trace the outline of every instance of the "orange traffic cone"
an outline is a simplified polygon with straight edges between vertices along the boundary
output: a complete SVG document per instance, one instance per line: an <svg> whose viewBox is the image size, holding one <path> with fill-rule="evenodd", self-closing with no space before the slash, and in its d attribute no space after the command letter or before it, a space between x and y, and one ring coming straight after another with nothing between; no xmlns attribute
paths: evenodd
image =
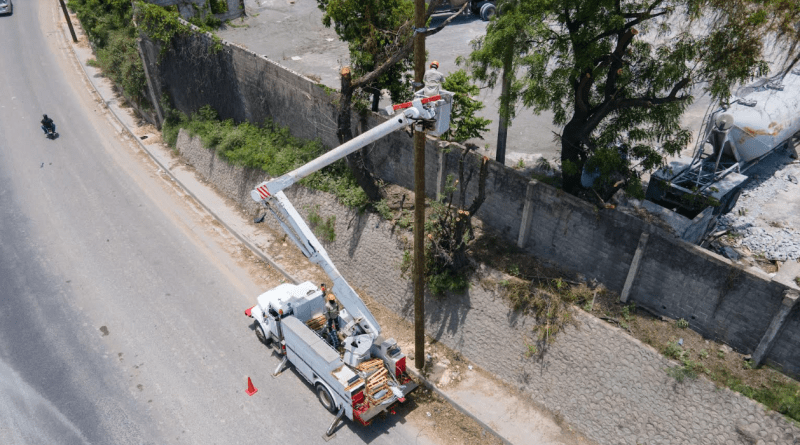
<svg viewBox="0 0 800 445"><path fill-rule="evenodd" d="M248 377L248 388L246 391L246 392L250 397L258 391L254 386L252 382L250 377Z"/></svg>

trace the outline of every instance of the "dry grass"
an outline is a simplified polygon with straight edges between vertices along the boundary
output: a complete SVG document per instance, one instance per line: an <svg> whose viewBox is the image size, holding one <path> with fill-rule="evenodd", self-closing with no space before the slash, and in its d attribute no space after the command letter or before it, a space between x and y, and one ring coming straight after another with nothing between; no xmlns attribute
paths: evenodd
<svg viewBox="0 0 800 445"><path fill-rule="evenodd" d="M575 305L599 318L626 330L632 336L653 347L664 355L679 362L681 366L672 369L668 372L679 381L703 375L710 380L752 398L798 422L800 418L800 383L769 367L754 369L744 355L736 352L726 345L705 338L688 328L686 320L669 320L654 316L632 304L622 305L617 294L561 272L556 268L544 266L512 245L492 236L481 236L472 248L472 255L479 262L490 265L512 276L495 283L482 282L484 288L495 284L505 289L505 294L514 309L535 316L539 323L539 343L529 346L530 355L543 355L547 341L542 348L541 332L553 337L559 331L547 325L555 320L558 327L569 321L569 307Z"/></svg>

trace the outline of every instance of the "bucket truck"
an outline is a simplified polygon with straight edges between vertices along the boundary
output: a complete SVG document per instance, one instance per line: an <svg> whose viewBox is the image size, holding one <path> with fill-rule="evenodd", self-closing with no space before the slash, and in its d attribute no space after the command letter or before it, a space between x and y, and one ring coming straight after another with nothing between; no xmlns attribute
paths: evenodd
<svg viewBox="0 0 800 445"><path fill-rule="evenodd" d="M246 310L245 315L255 319L255 332L260 341L266 344L275 343L283 359L273 374L278 375L289 362L314 388L323 407L337 415L326 432L329 437L342 416L367 426L376 415L405 400L406 395L418 386L406 375L406 358L394 339L382 336L381 327L364 303L336 268L322 245L282 191L303 178L373 142L393 132L412 125L436 136L447 130L452 102L452 93L443 91L438 95L388 107L392 114L386 122L287 174L259 184L251 193L253 200L266 206L292 241L311 262L320 265L331 281L331 290L342 305L337 317L339 332L335 332L326 317L324 300L327 290L308 282L297 284L285 283L260 295L256 305ZM339 344L339 334L343 339Z"/></svg>

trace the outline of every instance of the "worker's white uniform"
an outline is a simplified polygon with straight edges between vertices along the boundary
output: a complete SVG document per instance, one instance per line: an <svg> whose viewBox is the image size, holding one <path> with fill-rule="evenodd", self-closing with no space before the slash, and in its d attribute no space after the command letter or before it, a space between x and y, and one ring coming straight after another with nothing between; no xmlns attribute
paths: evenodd
<svg viewBox="0 0 800 445"><path fill-rule="evenodd" d="M423 95L426 97L434 96L439 94L440 87L446 77L435 68L431 67L430 69L425 72L423 79L424 84Z"/></svg>

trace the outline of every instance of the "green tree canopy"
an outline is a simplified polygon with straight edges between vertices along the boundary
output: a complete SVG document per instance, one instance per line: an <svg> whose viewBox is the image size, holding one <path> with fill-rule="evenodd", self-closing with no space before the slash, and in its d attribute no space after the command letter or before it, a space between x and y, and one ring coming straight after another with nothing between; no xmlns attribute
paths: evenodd
<svg viewBox="0 0 800 445"><path fill-rule="evenodd" d="M323 23L326 27L333 27L340 39L348 43L350 58L350 65L355 76L360 77L371 72L397 52L413 37L413 25L414 5L412 0L318 0L318 6L324 12ZM404 75L412 69L412 54L409 50L403 57L376 78L372 86L381 89L388 89L394 102L406 98L410 90L409 77Z"/></svg>
<svg viewBox="0 0 800 445"><path fill-rule="evenodd" d="M443 89L454 93L453 104L450 119L450 129L442 136L445 139L462 143L469 139L481 137L481 134L487 130L491 120L477 116L474 114L484 108L484 104L474 98L479 92L479 88L471 83L467 71L459 70L448 75L442 85Z"/></svg>
<svg viewBox="0 0 800 445"><path fill-rule="evenodd" d="M459 63L464 61L475 79L484 82L488 87L494 88L499 80L501 84L498 137L497 137L496 160L503 164L505 160L505 151L507 136L507 129L515 115L516 105L520 98L523 82L516 77L522 62L522 57L530 51L533 42L531 38L531 17L533 2L502 0L498 3L503 13L495 16L487 26L487 33L472 42L473 51L467 59L459 59Z"/></svg>
<svg viewBox="0 0 800 445"><path fill-rule="evenodd" d="M679 125L680 116L693 99L695 87L705 89L714 99L725 100L730 96L732 87L769 71L764 54L764 38L769 37L774 45L783 45L790 55L785 59L787 67L797 60L798 21L800 10L797 0L684 0L677 2L658 0L499 0L500 16L515 14L519 19L528 18L524 28L525 39L513 55L524 71L519 89L524 105L536 111L553 110L555 124L563 127L560 137L563 185L568 192L579 192L581 171L588 161L602 172L614 170L627 176L629 186L639 186L638 171L651 170L664 163L664 154L674 154L686 146L691 137L690 132ZM489 26L485 42L492 42L494 32L506 32L498 27ZM631 163L636 163L641 169L634 171Z"/></svg>

